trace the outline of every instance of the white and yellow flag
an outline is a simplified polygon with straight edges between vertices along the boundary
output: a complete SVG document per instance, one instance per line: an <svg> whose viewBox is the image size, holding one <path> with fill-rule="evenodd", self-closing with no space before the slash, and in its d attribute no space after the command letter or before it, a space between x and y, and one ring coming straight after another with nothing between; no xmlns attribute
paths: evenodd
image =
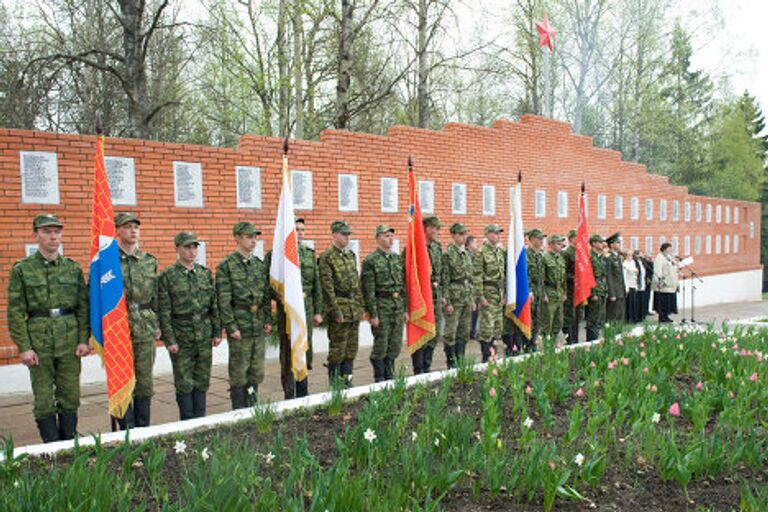
<svg viewBox="0 0 768 512"><path fill-rule="evenodd" d="M291 183L288 167L287 154L284 154L282 168L282 187L274 234L270 272L270 284L280 297L279 307L284 308L287 334L291 344L291 363L295 381L301 381L307 377L306 353L308 349L307 330L302 283L295 226Z"/></svg>

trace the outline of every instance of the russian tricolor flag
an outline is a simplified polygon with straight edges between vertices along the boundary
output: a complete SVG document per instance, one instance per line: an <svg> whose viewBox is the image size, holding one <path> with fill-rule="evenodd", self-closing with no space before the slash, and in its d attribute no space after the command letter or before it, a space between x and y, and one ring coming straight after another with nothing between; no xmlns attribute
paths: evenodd
<svg viewBox="0 0 768 512"><path fill-rule="evenodd" d="M519 328L526 338L530 339L532 322L531 317L531 301L526 260L521 201L521 182L519 178L517 183L513 190L511 201L511 212L506 267L506 302L505 313Z"/></svg>

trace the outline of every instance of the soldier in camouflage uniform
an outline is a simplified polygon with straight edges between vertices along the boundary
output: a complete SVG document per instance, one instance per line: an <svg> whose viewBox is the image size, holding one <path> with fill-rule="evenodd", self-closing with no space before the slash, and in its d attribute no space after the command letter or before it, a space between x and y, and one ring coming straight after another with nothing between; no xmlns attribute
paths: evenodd
<svg viewBox="0 0 768 512"><path fill-rule="evenodd" d="M471 255L466 247L467 229L462 223L455 223L449 228L454 242L447 247L443 255L443 281L446 285L444 296L446 300L445 313L444 349L448 368L454 368L458 357L464 357L466 344L470 338L472 312L476 309L474 300L473 285L473 264Z"/></svg>
<svg viewBox="0 0 768 512"><path fill-rule="evenodd" d="M395 230L388 225L379 225L374 232L378 248L363 261L361 281L365 307L370 319L371 328L374 338L373 347L370 358L373 367L375 383L392 379L394 374L394 362L400 353L403 337L403 329L405 318L404 283L404 272L400 256L391 252Z"/></svg>
<svg viewBox="0 0 768 512"><path fill-rule="evenodd" d="M329 347L327 362L329 381L333 382L336 377L343 377L347 385L352 382L353 365L358 349L359 323L362 315L363 301L357 268L356 254L348 249L349 237L352 232L348 222L341 220L331 223L331 229L333 241L330 247L319 257L319 272L328 327Z"/></svg>
<svg viewBox="0 0 768 512"><path fill-rule="evenodd" d="M544 283L544 261L543 240L547 235L537 228L533 228L528 233L529 244L526 248L526 261L528 273L529 287L531 294L531 313L532 323L531 336L530 340L524 340L525 345L524 348L527 352L534 352L536 349L536 341L544 323L543 307L545 294Z"/></svg>
<svg viewBox="0 0 768 512"><path fill-rule="evenodd" d="M499 246L500 234L503 230L496 224L489 224L485 229L486 240L475 256L473 264L473 290L480 309L478 340L481 346L482 361L486 362L490 359L491 349L497 340L501 339L504 310L505 273L506 259L504 250Z"/></svg>
<svg viewBox="0 0 768 512"><path fill-rule="evenodd" d="M212 347L220 345L220 319L212 274L209 269L195 262L199 243L195 234L190 232L179 232L174 239L178 257L177 262L163 271L159 278L159 317L163 340L170 354L173 368L176 397L181 420L204 416L206 408L206 393L209 387L212 362Z"/></svg>
<svg viewBox="0 0 768 512"><path fill-rule="evenodd" d="M625 319L625 313L626 291L624 278L623 259L618 252L621 248L621 242L620 233L616 232L605 240L610 251L604 256L605 260L607 288L606 319L609 322L623 322Z"/></svg>
<svg viewBox="0 0 768 512"><path fill-rule="evenodd" d="M544 277L544 289L542 309L543 325L542 331L543 335L555 339L561 332L563 320L563 303L567 299L566 288L566 276L565 261L561 254L563 248L564 238L558 235L553 235L548 238L549 251L543 255Z"/></svg>
<svg viewBox="0 0 768 512"><path fill-rule="evenodd" d="M436 335L411 355L414 374L427 373L431 371L434 349L442 339L444 330L443 308L446 303L443 293L444 286L442 268L442 249L439 239L441 224L438 218L433 215L422 219L431 267L431 287L436 331ZM402 252L404 258L406 253Z"/></svg>
<svg viewBox="0 0 768 512"><path fill-rule="evenodd" d="M323 301L319 275L318 263L314 249L304 244L304 240L306 228L304 218L296 218L295 223L295 229L299 253L299 261L305 310L305 318L307 330L308 350L306 354L307 368L312 370L313 352L312 340L314 328L322 323L323 318L320 313L323 309ZM291 353L291 342L286 329L286 322L284 309L278 295L272 291L272 298L277 301L277 318L276 322L279 341L281 373L281 382L285 399L308 396L308 377L296 383L292 370ZM271 250L265 255L265 263L268 273L271 266Z"/></svg>
<svg viewBox="0 0 768 512"><path fill-rule="evenodd" d="M586 337L587 341L592 341L598 338L601 327L605 321L607 289L605 262L602 252L604 247L604 240L600 235L596 234L590 237L590 258L596 285L592 290L588 303L585 308L586 328Z"/></svg>
<svg viewBox="0 0 768 512"><path fill-rule="evenodd" d="M153 394L153 368L155 360L156 343L161 336L157 314L158 267L156 257L139 249L140 233L140 221L134 213L120 213L115 216L115 223L124 287L133 352L135 383L133 402L122 419L118 419L121 428L143 427L150 425L150 407Z"/></svg>
<svg viewBox="0 0 768 512"><path fill-rule="evenodd" d="M566 336L566 340L568 344L573 344L578 343L579 333L579 323L583 310L582 306L574 306L573 301L574 292L575 266L575 246L577 233L574 229L568 232L568 247L561 253L565 262L566 274L566 278L567 298L563 306L563 326L562 331Z"/></svg>
<svg viewBox="0 0 768 512"><path fill-rule="evenodd" d="M72 439L76 433L78 408L80 404L79 382L82 357L91 352L88 343L89 329L88 294L80 264L59 254L63 224L53 215L37 215L33 222L34 237L39 249L33 254L17 262L12 268L9 279L7 317L9 331L12 339L18 347L21 362L29 368L34 398L33 413L43 442Z"/></svg>
<svg viewBox="0 0 768 512"><path fill-rule="evenodd" d="M272 330L271 295L269 285L268 270L263 261L253 254L257 238L261 233L251 222L238 222L232 230L237 245L235 251L223 259L216 269L216 288L221 326L227 331L229 354L228 368L232 409L237 409L255 405L258 393L258 385L264 380L264 362L267 337Z"/></svg>

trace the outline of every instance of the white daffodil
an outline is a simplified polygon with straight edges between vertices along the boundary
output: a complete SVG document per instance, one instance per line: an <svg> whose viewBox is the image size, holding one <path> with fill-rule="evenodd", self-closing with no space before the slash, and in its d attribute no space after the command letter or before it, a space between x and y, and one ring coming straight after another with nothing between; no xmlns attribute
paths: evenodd
<svg viewBox="0 0 768 512"><path fill-rule="evenodd" d="M415 442L417 440L418 436L417 432L413 431L412 432L411 436L412 442Z"/></svg>
<svg viewBox="0 0 768 512"><path fill-rule="evenodd" d="M438 447L440 446L440 440L437 436L434 440L434 444L437 448Z"/></svg>
<svg viewBox="0 0 768 512"><path fill-rule="evenodd" d="M583 454L579 453L575 456L574 461L574 462L577 466L581 467L584 462L585 458Z"/></svg>
<svg viewBox="0 0 768 512"><path fill-rule="evenodd" d="M174 450L176 454L184 454L186 451L187 446L185 441L181 440L177 441L176 441L174 446Z"/></svg>
<svg viewBox="0 0 768 512"><path fill-rule="evenodd" d="M658 413L654 413L651 419L651 422L655 424L659 423L661 417L659 413L657 412Z"/></svg>
<svg viewBox="0 0 768 512"><path fill-rule="evenodd" d="M201 457L203 461L207 461L210 457L210 452L208 447L205 447L201 453Z"/></svg>
<svg viewBox="0 0 768 512"><path fill-rule="evenodd" d="M530 417L526 417L526 418L523 423L524 426L529 429L531 428L534 422L533 421Z"/></svg>
<svg viewBox="0 0 768 512"><path fill-rule="evenodd" d="M365 440L366 440L370 443L372 443L377 437L375 431L374 431L369 428L365 431L364 436Z"/></svg>
<svg viewBox="0 0 768 512"><path fill-rule="evenodd" d="M248 396L249 395L255 395L256 393L256 391L254 387L253 386L249 386L247 389Z"/></svg>
<svg viewBox="0 0 768 512"><path fill-rule="evenodd" d="M270 451L265 456L264 455L266 464L271 465L271 464L275 457L275 455Z"/></svg>

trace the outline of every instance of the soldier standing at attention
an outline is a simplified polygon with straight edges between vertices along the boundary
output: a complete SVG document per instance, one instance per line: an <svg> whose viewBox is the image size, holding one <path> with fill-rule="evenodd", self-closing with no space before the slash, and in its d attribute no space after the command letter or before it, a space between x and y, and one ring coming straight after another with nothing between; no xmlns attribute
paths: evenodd
<svg viewBox="0 0 768 512"><path fill-rule="evenodd" d="M479 317L478 340L481 347L482 361L486 362L490 359L491 349L497 340L501 339L503 318L505 279L505 254L503 249L499 247L500 235L503 230L496 224L488 224L485 229L486 239L475 256L473 264L473 289L478 306L480 310Z"/></svg>
<svg viewBox="0 0 768 512"><path fill-rule="evenodd" d="M133 405L128 408L124 418L118 419L121 429L148 426L150 422L150 407L153 394L153 368L155 360L156 341L162 337L157 316L158 302L158 266L156 258L152 255L139 249L140 235L140 221L134 213L118 213L115 217L115 223L124 287L133 352L135 380L135 387L133 395Z"/></svg>
<svg viewBox="0 0 768 512"><path fill-rule="evenodd" d="M563 303L567 299L566 288L566 275L565 262L561 253L563 246L564 238L558 235L552 235L548 240L550 250L543 255L544 277L544 289L542 309L543 323L542 333L546 336L556 339L559 334L563 324Z"/></svg>
<svg viewBox="0 0 768 512"><path fill-rule="evenodd" d="M393 379L394 374L394 363L400 352L402 343L404 322L406 317L404 295L404 273L400 256L391 252L395 230L387 225L379 225L374 232L378 248L366 258L362 265L362 290L365 303L365 308L369 315L371 328L374 337L373 348L370 357L374 372L374 382Z"/></svg>
<svg viewBox="0 0 768 512"><path fill-rule="evenodd" d="M295 229L298 247L300 269L305 311L305 319L307 330L308 349L306 357L308 371L312 369L313 352L312 347L313 328L321 324L323 318L320 313L323 309L322 289L320 283L318 264L314 249L304 244L306 228L304 218L296 218L295 223ZM272 298L278 301L276 323L279 340L280 361L281 369L281 382L285 399L303 397L308 395L308 377L300 381L296 382L292 371L291 344L286 328L285 312L277 294L272 291ZM265 264L268 274L271 267L271 249L265 256Z"/></svg>
<svg viewBox="0 0 768 512"><path fill-rule="evenodd" d="M55 215L37 215L33 222L33 233L39 249L33 254L17 262L12 268L9 278L7 320L11 338L18 347L21 362L28 367L34 396L33 413L42 439L45 443L74 438L78 421L77 413L80 403L80 380L81 358L91 352L88 344L89 326L88 293L80 265L73 260L59 255L63 225Z"/></svg>
<svg viewBox="0 0 768 512"><path fill-rule="evenodd" d="M449 230L454 242L449 245L443 255L443 282L446 283L445 296L446 301L445 312L444 348L448 368L454 368L458 358L464 357L466 344L470 338L470 332L472 312L476 309L475 305L472 281L473 277L473 267L472 258L466 246L467 230L462 223L454 223Z"/></svg>
<svg viewBox="0 0 768 512"><path fill-rule="evenodd" d="M359 324L362 315L363 301L359 280L355 253L348 249L349 239L352 232L348 223L342 219L331 223L332 244L319 258L319 271L328 326L329 348L327 364L330 383L337 377L344 377L346 386L352 382L353 363L358 351Z"/></svg>
<svg viewBox="0 0 768 512"><path fill-rule="evenodd" d="M529 244L526 248L526 261L528 273L529 284L529 288L532 295L531 306L532 323L531 336L530 340L526 340L525 352L535 352L538 335L541 331L544 324L544 312L543 307L545 294L544 283L544 260L543 241L546 236L539 228L534 228L528 232Z"/></svg>
<svg viewBox="0 0 768 512"><path fill-rule="evenodd" d="M586 335L587 341L593 341L598 338L601 327L605 321L607 288L605 263L605 259L602 255L604 244L604 239L598 234L590 236L590 255L591 263L596 284L592 291L587 305L585 309L586 327Z"/></svg>
<svg viewBox="0 0 768 512"><path fill-rule="evenodd" d="M621 248L621 242L620 233L616 232L606 239L609 251L605 257L607 286L606 319L609 322L623 322L625 319L625 309L626 291L624 279L623 264L623 259L618 252Z"/></svg>
<svg viewBox="0 0 768 512"><path fill-rule="evenodd" d="M561 253L565 262L566 278L567 298L563 306L563 326L562 330L566 337L566 343L571 344L578 343L579 331L579 323L582 309L581 306L574 306L573 302L575 271L575 246L577 233L574 229L568 232L568 247Z"/></svg>
<svg viewBox="0 0 768 512"><path fill-rule="evenodd" d="M258 393L258 387L264 378L264 362L267 337L272 329L271 295L269 285L268 270L263 261L253 254L257 237L262 232L249 222L238 222L233 229L236 246L236 250L221 261L216 270L216 288L221 325L227 334L229 354L228 367L232 410L255 405Z"/></svg>
<svg viewBox="0 0 768 512"><path fill-rule="evenodd" d="M179 232L174 239L178 258L177 262L163 271L159 278L159 314L162 337L171 357L177 401L181 420L205 416L206 406L206 394L209 387L212 362L212 347L218 346L221 341L220 319L212 274L209 269L195 262L199 244L197 236L191 232Z"/></svg>

